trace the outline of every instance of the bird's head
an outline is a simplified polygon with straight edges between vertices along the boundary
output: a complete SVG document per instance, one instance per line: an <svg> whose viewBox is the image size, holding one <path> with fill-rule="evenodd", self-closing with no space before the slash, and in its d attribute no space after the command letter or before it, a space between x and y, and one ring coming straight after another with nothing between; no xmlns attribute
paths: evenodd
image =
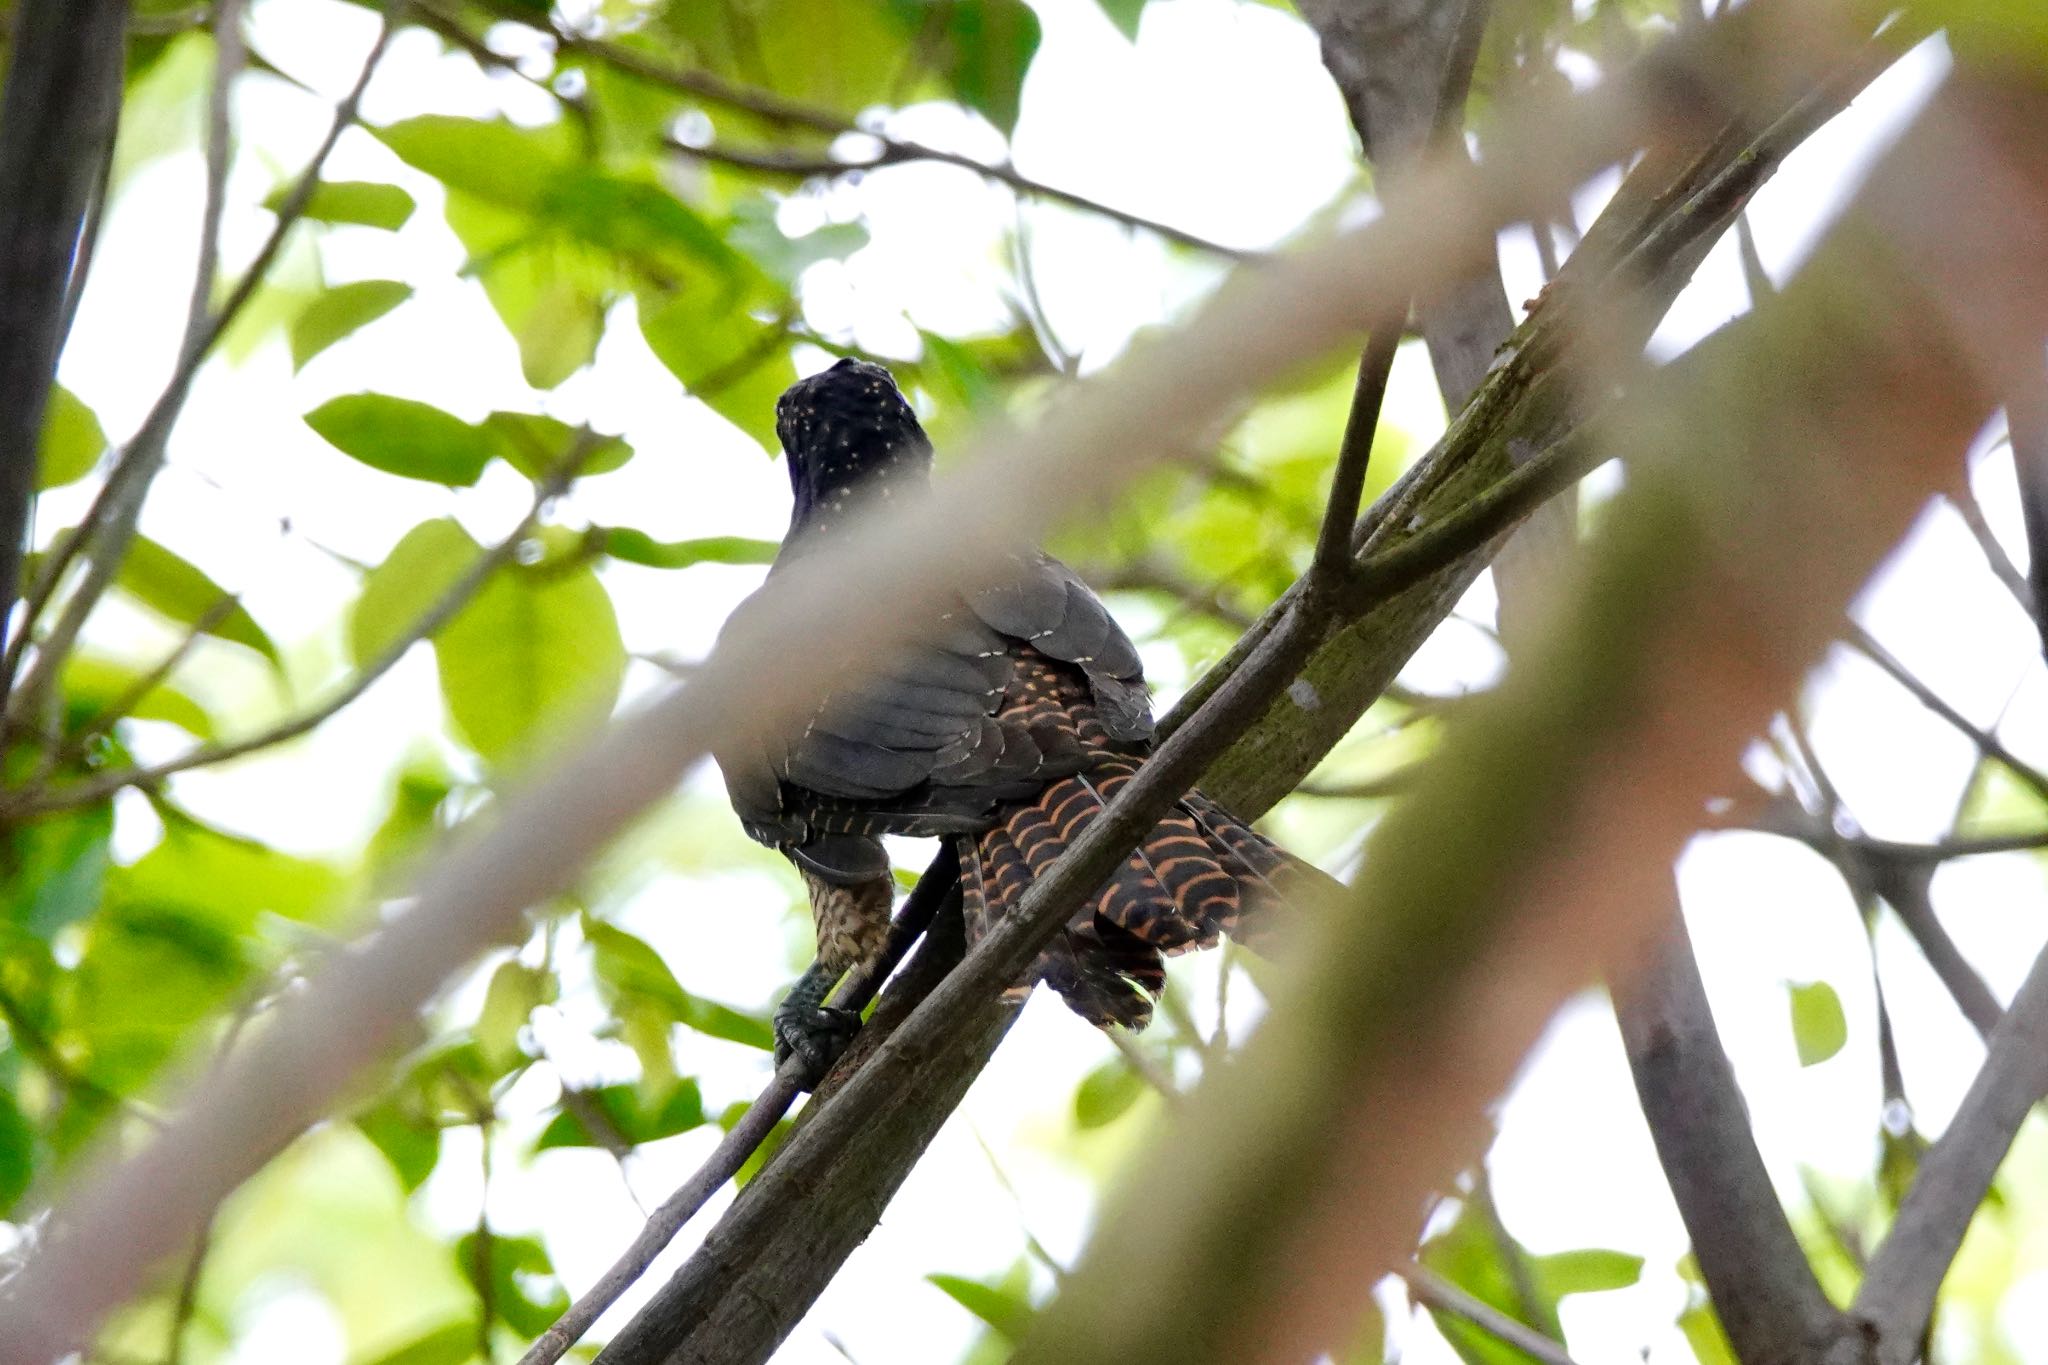
<svg viewBox="0 0 2048 1365"><path fill-rule="evenodd" d="M928 477L932 445L887 368L848 357L788 388L777 402L777 431L787 459L795 500L792 529L812 529L843 520L843 514L874 495L886 496L898 486L922 487Z"/></svg>

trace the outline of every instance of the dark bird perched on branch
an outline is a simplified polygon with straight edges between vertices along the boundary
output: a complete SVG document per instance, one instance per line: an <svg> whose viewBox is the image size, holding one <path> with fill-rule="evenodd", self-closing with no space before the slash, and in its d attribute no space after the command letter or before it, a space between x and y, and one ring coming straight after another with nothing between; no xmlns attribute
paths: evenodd
<svg viewBox="0 0 2048 1365"><path fill-rule="evenodd" d="M1154 727L1138 652L1098 598L1064 564L1036 554L995 587L968 594L941 617L942 633L894 659L877 680L828 699L797 737L769 752L719 755L733 805L750 836L789 855L808 886L817 932L817 959L777 1013L778 1060L794 1049L820 1074L857 1020L820 1004L838 976L878 954L888 929L894 887L882 833L951 838L958 852L968 941L1002 916L1137 769L1150 747ZM1048 945L1019 989L1042 979L1092 1024L1143 1028L1164 978L1162 955L1213 945L1306 880L1327 880L1197 792L1190 792ZM868 504L925 490L932 446L886 368L848 359L789 388L777 404L778 429L795 495L790 529L771 573L831 540Z"/></svg>

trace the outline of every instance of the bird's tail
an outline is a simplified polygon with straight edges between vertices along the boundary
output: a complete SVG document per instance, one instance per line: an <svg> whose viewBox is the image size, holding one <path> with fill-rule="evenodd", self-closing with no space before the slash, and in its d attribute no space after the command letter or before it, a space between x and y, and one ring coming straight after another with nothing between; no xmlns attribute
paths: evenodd
<svg viewBox="0 0 2048 1365"><path fill-rule="evenodd" d="M1315 886L1333 885L1323 873L1283 850L1196 791L1179 802L1147 835L1120 869L1048 944L1017 992L1043 979L1080 1015L1099 1026L1145 1027L1165 978L1163 956L1215 945L1224 933L1245 942L1280 918L1272 913ZM1032 800L1003 807L993 828L959 837L965 917L970 943L1019 904L1026 889L1099 814L1108 800L1137 770L1139 760L1117 756L1081 774L1057 780Z"/></svg>

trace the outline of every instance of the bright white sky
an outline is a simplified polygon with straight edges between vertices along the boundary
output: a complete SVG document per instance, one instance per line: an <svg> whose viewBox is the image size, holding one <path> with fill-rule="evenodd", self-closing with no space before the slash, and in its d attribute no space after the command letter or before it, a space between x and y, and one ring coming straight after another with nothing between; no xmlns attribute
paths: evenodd
<svg viewBox="0 0 2048 1365"><path fill-rule="evenodd" d="M294 375L280 338L203 372L145 527L234 588L315 680L340 649L334 627L357 581L328 551L374 564L412 524L451 511L493 539L524 512L525 485L503 468L460 495L371 474L325 446L298 418L329 396L366 389L429 400L471 419L507 406L623 431L640 452L630 467L580 488L561 516L633 524L665 538L726 531L774 537L787 518L784 471L680 391L624 319L615 317L594 367L550 395L532 392L441 216L438 189L357 130L335 152L329 176L405 183L422 208L399 234L344 228L287 262L288 278L408 280L416 299ZM1277 245L1353 183L1351 138L1308 31L1288 14L1231 0L1159 0L1129 45L1087 0L1034 0L1045 28L1014 147L1025 172L1235 245ZM881 1224L778 1359L803 1365L841 1360L908 1365L955 1361L977 1325L919 1277L927 1270L997 1276L1020 1254L1023 1226L1064 1262L1085 1243L1092 1178L1143 1139L1136 1123L1077 1140L1066 1115L1075 1081L1110 1055L1109 1044L1058 1006L1038 1000ZM1718 1012L1780 1190L1799 1201L1801 1168L1847 1187L1868 1175L1878 1097L1874 1029L1860 928L1837 880L1811 854L1759 836L1701 840L1682 865L1688 912ZM1506 1102L1492 1168L1506 1222L1537 1250L1614 1246L1648 1258L1637 1289L1569 1300L1565 1322L1581 1361L1689 1360L1671 1324L1684 1298L1673 1268L1686 1243L1654 1162L1605 1002L1589 997L1564 1011ZM910 321L952 330L1002 318L989 267L1015 212L1008 195L954 169L910 166L790 205L791 225L862 213L874 245L804 282L811 321L886 354L913 346ZM1935 511L1860 607L1858 615L1945 696L1984 723L2011 707L2007 742L2048 760L2042 667L2026 622L1992 581L1956 516ZM421 650L340 719L286 753L178 779L180 797L227 826L306 852L346 849L378 818L389 771L409 751L442 747L421 721L438 713L431 659ZM63 376L120 438L137 424L174 349L199 214L198 159L178 154L141 171L109 220ZM1821 755L1868 830L1921 839L1942 831L1972 756L1966 744L1860 661L1836 660L1812 688ZM1172 316L1219 277L1103 220L1035 207L1026 211L1039 285L1057 334L1091 366L1112 358L1135 330ZM782 908L783 891L751 874L658 877L621 916L663 951L686 987L736 1001L764 1000L790 976L790 946L755 928ZM1792 159L1751 210L1764 261L1782 280L1869 159L1941 74L1943 56L1928 49L1902 65ZM525 1173L506 1160L490 1193L495 1226L544 1235L572 1292L584 1288L640 1223L615 1167L602 1153L552 1152ZM1935 886L1945 919L2002 996L2011 993L2039 945L2041 881L2040 864L2021 856L1949 866ZM1899 934L1883 944L1908 1083L1922 1129L1939 1131L1982 1051ZM244 261L270 222L253 204L305 160L330 108L276 81L246 80L234 110L247 141L231 182L227 259ZM397 42L363 109L372 123L421 111L547 118L545 99L514 80L485 78L417 30ZM684 574L607 570L630 648L696 656L759 571L700 568ZM375 21L355 6L256 3L257 50L329 97L351 82ZM242 1361L341 1362L342 1344L318 1299L285 1286L252 1308ZM1835 1060L1801 1071L1786 1024L1785 981L1822 979L1842 989L1852 1041ZM1715 252L1656 339L1671 354L1748 306L1731 241ZM588 1039L594 1011L573 992L540 1028L548 1049L583 1081L620 1074L615 1047ZM1498 664L1483 634L1454 624L1419 659L1409 679L1435 689L1485 684ZM752 1094L767 1072L758 1054L691 1039L682 1048L715 1105ZM1421 448L1443 424L1425 363L1404 352L1388 414ZM701 1130L643 1149L632 1184L651 1204L707 1151L716 1134ZM227 711L255 718L285 706L261 673L222 653L204 677ZM475 1161L451 1159L421 1197L423 1216L451 1230L475 1223ZM892 127L993 157L1001 141L952 109L904 110ZM111 610L94 622L102 645L150 659L171 637L139 613ZM1984 458L1977 486L2009 544L2019 545L2006 456ZM1503 238L1511 298L1532 297L1541 281L1526 234ZM2009 1332L2024 1359L2048 1362L2046 1309L2012 1310ZM1407 1359L1422 1365L1454 1359L1426 1324L1403 1334ZM122 844L146 846L151 816L141 802L122 810ZM76 489L47 500L43 527L66 525L84 498ZM2012 1253L2038 1277L2048 1248L2039 1237ZM1463 611L1485 620L1493 602L1483 581Z"/></svg>

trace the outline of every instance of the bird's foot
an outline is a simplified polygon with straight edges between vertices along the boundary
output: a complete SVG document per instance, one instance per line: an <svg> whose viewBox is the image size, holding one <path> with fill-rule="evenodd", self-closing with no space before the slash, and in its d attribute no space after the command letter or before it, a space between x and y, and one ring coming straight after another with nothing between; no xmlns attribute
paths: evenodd
<svg viewBox="0 0 2048 1365"><path fill-rule="evenodd" d="M839 975L814 965L792 987L773 1016L774 1059L778 1069L793 1056L801 1060L805 1069L800 1081L806 1091L815 1088L843 1052L862 1023L858 1011L824 1005L822 1001Z"/></svg>

